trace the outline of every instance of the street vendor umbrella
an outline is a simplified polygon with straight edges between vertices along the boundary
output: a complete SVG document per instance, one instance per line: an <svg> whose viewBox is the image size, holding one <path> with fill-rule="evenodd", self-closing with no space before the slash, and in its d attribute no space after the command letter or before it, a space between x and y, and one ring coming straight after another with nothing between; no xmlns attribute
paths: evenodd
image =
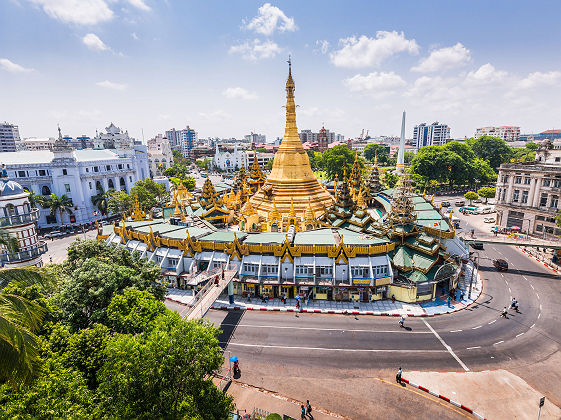
<svg viewBox="0 0 561 420"><path fill-rule="evenodd" d="M520 230L520 227L516 226L512 227L511 226L511 230Z"/></svg>
<svg viewBox="0 0 561 420"><path fill-rule="evenodd" d="M233 356L231 357L230 358L230 362L234 362L238 361L238 357L237 356Z"/></svg>

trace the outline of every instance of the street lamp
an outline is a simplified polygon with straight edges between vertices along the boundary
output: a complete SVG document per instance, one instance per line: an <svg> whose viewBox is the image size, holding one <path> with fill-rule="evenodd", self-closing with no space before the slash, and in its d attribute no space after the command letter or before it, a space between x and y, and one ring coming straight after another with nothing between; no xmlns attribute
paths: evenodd
<svg viewBox="0 0 561 420"><path fill-rule="evenodd" d="M468 295L468 299L471 299L472 286L473 280L476 264L475 260L477 259L477 270L479 267L479 253L478 251L474 251L473 254L477 254L477 255L473 257L472 264L472 270L470 279L470 283Z"/></svg>

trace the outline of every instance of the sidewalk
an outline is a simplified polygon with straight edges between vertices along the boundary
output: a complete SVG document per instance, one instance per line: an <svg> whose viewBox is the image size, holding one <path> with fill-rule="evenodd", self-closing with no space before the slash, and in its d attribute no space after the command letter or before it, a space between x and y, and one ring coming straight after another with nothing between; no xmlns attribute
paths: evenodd
<svg viewBox="0 0 561 420"><path fill-rule="evenodd" d="M284 305L280 299L270 299L265 303L254 297L251 302L236 295L234 304L230 306L227 296L221 295L215 302L211 309L297 312L339 314L370 315L397 315L406 314L410 316L431 316L454 312L465 308L474 302L480 295L482 288L482 282L478 273L474 273L471 299L468 299L469 284L471 276L471 265L465 265L465 276L460 279L459 286L464 295L464 299L460 301L452 300L449 307L447 301L447 296L438 296L435 301L419 304L410 304L397 301L385 300L370 302L342 302L322 300L309 301L309 304L304 300L300 310L296 309L296 299L287 299ZM193 299L193 292L188 290L173 289L169 288L167 298L180 304L190 305Z"/></svg>
<svg viewBox="0 0 561 420"><path fill-rule="evenodd" d="M306 403L306 401L296 401L284 396L240 383L232 382L227 392L234 397L237 412L241 415L245 413L251 414L256 407L269 413L275 413L280 414L281 419L283 415L288 415L295 419L300 419L301 405ZM324 410L319 411L314 405L314 401L310 401L312 408L312 415L315 420L324 420L343 419L343 417L336 414L328 413Z"/></svg>

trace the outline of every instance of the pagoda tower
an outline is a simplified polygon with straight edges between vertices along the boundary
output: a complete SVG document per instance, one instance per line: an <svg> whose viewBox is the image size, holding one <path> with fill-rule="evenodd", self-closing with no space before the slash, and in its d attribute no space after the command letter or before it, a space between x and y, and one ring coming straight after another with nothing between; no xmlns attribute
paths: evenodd
<svg viewBox="0 0 561 420"><path fill-rule="evenodd" d="M302 214L311 205L312 209L318 216L324 213L326 207L330 207L334 203L331 195L321 187L311 168L308 156L301 143L297 130L294 96L295 85L291 73L291 63L289 59L289 72L286 87L287 96L286 105L286 125L283 140L275 156L271 172L262 188L249 200L259 215L266 218L273 209L273 200L279 213L286 215L290 212L291 202L296 213Z"/></svg>

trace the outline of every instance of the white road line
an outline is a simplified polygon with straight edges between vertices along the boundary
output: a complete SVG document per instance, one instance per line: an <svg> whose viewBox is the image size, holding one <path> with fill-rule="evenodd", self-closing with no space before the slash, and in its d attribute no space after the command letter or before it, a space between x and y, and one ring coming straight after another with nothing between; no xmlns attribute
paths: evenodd
<svg viewBox="0 0 561 420"><path fill-rule="evenodd" d="M449 332L451 333L457 332L461 332L464 330L461 329L457 329L459 330L453 330Z"/></svg>
<svg viewBox="0 0 561 420"><path fill-rule="evenodd" d="M445 353L447 350L434 350L412 349L356 349L334 348L311 347L297 346L268 345L262 344L237 343L233 342L225 343L224 341L219 344L226 344L229 346L254 347L263 348L271 348L293 350L306 350L329 351L359 352L382 352L421 353L427 352L428 353Z"/></svg>
<svg viewBox="0 0 561 420"><path fill-rule="evenodd" d="M525 333L523 332L518 334L517 333L516 337L519 337L523 335Z"/></svg>
<svg viewBox="0 0 561 420"><path fill-rule="evenodd" d="M529 281L527 277L523 275L522 277L526 280Z"/></svg>
<svg viewBox="0 0 561 420"><path fill-rule="evenodd" d="M531 330L535 325L535 323L531 325L533 326L530 327Z"/></svg>
<svg viewBox="0 0 561 420"><path fill-rule="evenodd" d="M450 346L448 346L445 342L440 336L425 319L421 319L429 329L438 339L442 344L448 351L456 360L462 367L465 371L469 371L469 369L464 363L453 351Z"/></svg>
<svg viewBox="0 0 561 420"><path fill-rule="evenodd" d="M479 325L481 326L472 327L473 330L481 328L483 326Z"/></svg>
<svg viewBox="0 0 561 420"><path fill-rule="evenodd" d="M542 304L540 304L540 312L542 309Z"/></svg>
<svg viewBox="0 0 561 420"><path fill-rule="evenodd" d="M480 346L475 346L473 347L467 347L466 350L474 349L478 349L482 347Z"/></svg>
<svg viewBox="0 0 561 420"><path fill-rule="evenodd" d="M535 290L533 285L531 283L530 285L533 290Z"/></svg>
<svg viewBox="0 0 561 420"><path fill-rule="evenodd" d="M540 300L539 294L536 293L537 299Z"/></svg>
<svg viewBox="0 0 561 420"><path fill-rule="evenodd" d="M541 316L541 311L538 315L538 320Z"/></svg>
<svg viewBox="0 0 561 420"><path fill-rule="evenodd" d="M496 319L488 323L489 325L495 323L497 320Z"/></svg>
<svg viewBox="0 0 561 420"><path fill-rule="evenodd" d="M492 345L497 345L505 342L503 341L505 340L501 340L501 341L495 343Z"/></svg>
<svg viewBox="0 0 561 420"><path fill-rule="evenodd" d="M510 294L512 293L511 290L510 286L508 289Z"/></svg>
<svg viewBox="0 0 561 420"><path fill-rule="evenodd" d="M355 329L344 329L330 328L308 327L284 326L258 325L252 324L222 324L222 326L232 326L252 328L282 329L306 330L321 331L328 331L353 332L376 333L392 333L415 334L431 334L431 331L409 331L401 329L391 330L377 330Z"/></svg>

